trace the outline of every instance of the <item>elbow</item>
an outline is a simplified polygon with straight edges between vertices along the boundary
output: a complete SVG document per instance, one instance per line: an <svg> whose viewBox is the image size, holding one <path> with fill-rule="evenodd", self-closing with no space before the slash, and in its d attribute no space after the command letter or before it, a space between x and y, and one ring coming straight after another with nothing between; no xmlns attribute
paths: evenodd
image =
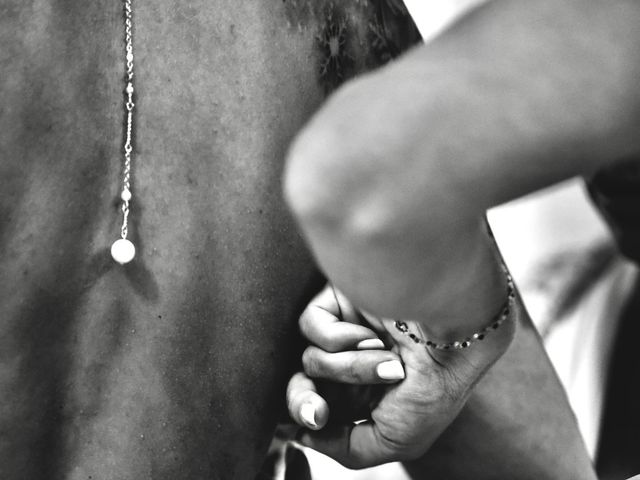
<svg viewBox="0 0 640 480"><path fill-rule="evenodd" d="M318 262L325 272L332 275L342 270L346 264L364 256L369 252L378 251L380 246L388 244L396 235L398 231L392 220L395 216L390 213L395 205L391 202L386 202L385 208L380 208L380 199L365 194L366 188L354 193L358 186L345 182L335 183L331 181L329 176L311 168L297 167L293 162L287 169L284 179L284 194L285 200L297 224Z"/></svg>
<svg viewBox="0 0 640 480"><path fill-rule="evenodd" d="M324 263L324 252L355 251L365 248L388 234L392 226L389 213L390 208L394 206L393 202L382 202L370 181L348 173L338 166L342 161L335 162L321 155L315 155L313 150L296 143L292 148L288 158L283 179L283 190L285 201L298 226L320 262ZM383 203L386 208L378 208Z"/></svg>
<svg viewBox="0 0 640 480"><path fill-rule="evenodd" d="M294 219L307 238L314 233L328 235L341 229L347 220L348 213L350 209L350 200L340 184L336 184L332 174L321 154L316 155L313 148L306 146L302 146L300 141L296 141L288 153L282 182L284 199Z"/></svg>

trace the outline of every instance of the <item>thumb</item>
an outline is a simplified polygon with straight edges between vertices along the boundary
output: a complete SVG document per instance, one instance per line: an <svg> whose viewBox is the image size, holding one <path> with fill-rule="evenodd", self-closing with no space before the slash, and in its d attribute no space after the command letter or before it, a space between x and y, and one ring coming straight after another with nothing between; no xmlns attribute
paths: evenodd
<svg viewBox="0 0 640 480"><path fill-rule="evenodd" d="M298 425L312 429L320 429L325 425L329 417L329 409L327 404L323 397L318 394L314 381L307 376L302 372L298 372L290 378L287 388L287 405L290 416Z"/></svg>
<svg viewBox="0 0 640 480"><path fill-rule="evenodd" d="M297 439L298 443L323 453L346 467L352 469L361 469L397 460L395 449L381 434L375 423L371 420L349 425L330 425L319 431L303 431Z"/></svg>

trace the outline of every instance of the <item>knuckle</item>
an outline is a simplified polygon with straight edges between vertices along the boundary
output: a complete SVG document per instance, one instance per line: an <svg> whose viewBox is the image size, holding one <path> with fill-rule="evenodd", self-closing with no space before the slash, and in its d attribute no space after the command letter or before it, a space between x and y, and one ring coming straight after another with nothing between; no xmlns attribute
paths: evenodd
<svg viewBox="0 0 640 480"><path fill-rule="evenodd" d="M308 338L312 320L312 306L308 306L301 314L298 320L298 324L301 334L307 338Z"/></svg>
<svg viewBox="0 0 640 480"><path fill-rule="evenodd" d="M302 358L302 363L304 371L309 377L318 377L322 372L322 368L321 368L317 353L317 347L307 347L303 353Z"/></svg>
<svg viewBox="0 0 640 480"><path fill-rule="evenodd" d="M348 367L346 371L347 380L354 383L362 383L366 382L367 378L366 372L362 362L356 360L348 362Z"/></svg>
<svg viewBox="0 0 640 480"><path fill-rule="evenodd" d="M334 350L332 344L333 341L331 335L323 329L315 328L312 333L314 334L308 338L312 341L312 342L319 346L324 350L333 354Z"/></svg>
<svg viewBox="0 0 640 480"><path fill-rule="evenodd" d="M323 323L319 316L328 314L327 312L320 308L312 305L307 308L300 317L298 322L300 331L304 338L310 343L324 347L331 344L331 337L325 329L320 327Z"/></svg>
<svg viewBox="0 0 640 480"><path fill-rule="evenodd" d="M322 336L322 344L325 350L330 353L339 353L344 348L341 344L341 340L338 335L333 335L328 332L324 332Z"/></svg>

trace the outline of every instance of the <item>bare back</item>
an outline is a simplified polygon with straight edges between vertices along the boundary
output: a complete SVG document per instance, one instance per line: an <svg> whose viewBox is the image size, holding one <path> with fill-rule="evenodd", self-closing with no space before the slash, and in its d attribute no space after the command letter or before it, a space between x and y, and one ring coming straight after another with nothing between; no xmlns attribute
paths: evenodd
<svg viewBox="0 0 640 480"><path fill-rule="evenodd" d="M293 361L296 315L314 282L314 267L281 201L280 174L288 141L333 87L346 78L385 60L398 47L379 22L398 13L394 2L349 1L333 3L326 1L172 1L134 2L137 106L131 237L139 247L136 259L124 267L114 263L107 251L119 232L118 202L123 138L123 33L121 1L6 0L0 4L0 476L6 480L154 479L252 479L262 460L282 405L284 381Z"/></svg>

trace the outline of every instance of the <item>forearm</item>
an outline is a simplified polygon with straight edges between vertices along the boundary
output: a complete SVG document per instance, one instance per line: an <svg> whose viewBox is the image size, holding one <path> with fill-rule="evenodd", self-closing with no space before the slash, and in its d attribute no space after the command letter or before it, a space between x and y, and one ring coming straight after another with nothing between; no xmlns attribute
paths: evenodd
<svg viewBox="0 0 640 480"><path fill-rule="evenodd" d="M404 464L410 474L416 480L438 478L457 480L472 478L482 480L509 478L515 480L596 479L595 474L564 393L543 349L540 340L525 311L519 307L520 324L514 341L506 353L479 382L461 414L421 459Z"/></svg>
<svg viewBox="0 0 640 480"><path fill-rule="evenodd" d="M424 118L419 124L429 130L416 135L424 161L419 165L423 173L444 181L448 187L458 187L456 195L464 198L463 213L474 215L496 205L572 176L588 174L608 163L637 152L640 148L637 132L640 127L640 93L635 80L640 72L640 3L634 0L493 0L463 19L434 43L413 51L401 62L384 72L390 77L405 77L409 96L424 97L424 106L418 105Z"/></svg>
<svg viewBox="0 0 640 480"><path fill-rule="evenodd" d="M574 175L587 173L638 148L640 93L635 81L638 76L640 44L640 3L633 1L516 1L496 0L480 8L431 45L420 47L384 70L353 82L334 96L299 137L292 148L285 180L287 197L323 269L356 304L381 315L417 318L430 314L435 296L425 295L424 283L442 281L445 269L451 277L467 268L482 232L479 219L489 207ZM451 293L438 299L460 300L460 293L445 282L442 289Z"/></svg>

